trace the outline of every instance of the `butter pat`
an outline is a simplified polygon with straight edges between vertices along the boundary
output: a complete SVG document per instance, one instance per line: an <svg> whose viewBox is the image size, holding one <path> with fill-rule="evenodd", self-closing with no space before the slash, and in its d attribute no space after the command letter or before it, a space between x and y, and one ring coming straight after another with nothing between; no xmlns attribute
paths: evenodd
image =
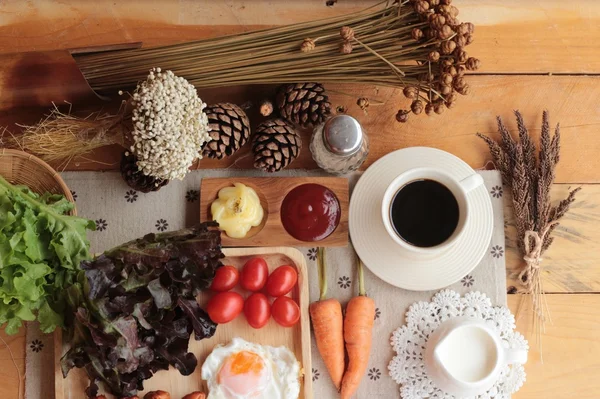
<svg viewBox="0 0 600 399"><path fill-rule="evenodd" d="M264 212L257 194L253 189L241 183L234 183L234 187L226 187L221 189L218 194L218 198L211 204L211 212L213 219L219 223L219 227L231 238L244 238L250 229L260 225L264 215Z"/></svg>

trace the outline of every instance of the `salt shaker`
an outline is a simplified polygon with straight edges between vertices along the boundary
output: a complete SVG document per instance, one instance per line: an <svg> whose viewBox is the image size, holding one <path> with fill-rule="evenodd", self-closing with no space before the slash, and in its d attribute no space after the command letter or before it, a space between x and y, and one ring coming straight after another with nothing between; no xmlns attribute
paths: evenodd
<svg viewBox="0 0 600 399"><path fill-rule="evenodd" d="M369 146L368 137L359 122L354 118L348 115L338 115L330 118L324 123L315 128L311 139L310 148L313 158L319 167L332 174L341 175L358 169L363 163L368 156Z"/></svg>

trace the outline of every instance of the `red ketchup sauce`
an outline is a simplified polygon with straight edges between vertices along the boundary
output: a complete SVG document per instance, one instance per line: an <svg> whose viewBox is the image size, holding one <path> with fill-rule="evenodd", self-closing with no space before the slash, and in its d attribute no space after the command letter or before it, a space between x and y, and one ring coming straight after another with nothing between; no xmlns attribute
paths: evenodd
<svg viewBox="0 0 600 399"><path fill-rule="evenodd" d="M334 193L326 187L316 184L305 184L295 188L289 192L283 201L281 211L281 218L283 226L290 235L299 240L304 241L319 241L325 239L335 230L339 223L341 213L339 201Z"/></svg>

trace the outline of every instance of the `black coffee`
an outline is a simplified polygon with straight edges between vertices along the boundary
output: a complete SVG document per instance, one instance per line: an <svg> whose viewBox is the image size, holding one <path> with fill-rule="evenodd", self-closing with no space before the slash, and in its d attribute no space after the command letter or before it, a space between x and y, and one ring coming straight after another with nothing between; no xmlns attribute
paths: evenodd
<svg viewBox="0 0 600 399"><path fill-rule="evenodd" d="M391 203L390 212L392 224L397 234L407 243L420 247L432 247L440 244L447 240L454 232L457 226L459 218L459 207L456 199L450 190L442 184L433 180L418 180L409 183L398 190Z"/></svg>

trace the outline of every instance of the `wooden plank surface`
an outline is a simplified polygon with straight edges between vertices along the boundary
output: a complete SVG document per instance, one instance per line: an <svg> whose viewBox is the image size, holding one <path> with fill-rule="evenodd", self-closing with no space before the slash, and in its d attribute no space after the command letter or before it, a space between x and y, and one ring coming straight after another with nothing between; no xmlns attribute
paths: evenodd
<svg viewBox="0 0 600 399"><path fill-rule="evenodd" d="M600 2L593 0L558 1L484 0L454 0L461 12L460 19L477 24L475 41L468 52L482 60L481 74L499 74L503 75L468 77L474 93L459 102L457 107L441 116L413 118L404 126L394 122L393 117L398 107L406 107L406 100L392 90L346 86L330 88L347 94L332 93L332 106L346 105L350 114L358 117L371 136L374 144L367 166L389 151L414 145L427 145L447 150L461 157L474 167L483 167L488 158L484 145L473 136L477 132L495 134L494 116L500 114L513 129L511 109L523 111L528 128L539 129L542 108L550 110L552 123L562 122L563 148L554 194L562 196L570 186L585 183L572 210L556 233L556 240L544 259L544 275L547 298L554 323L548 326L544 339L544 365L540 362L533 349L527 367L528 380L515 399L597 398L600 391L600 346L598 336L600 329L600 295L591 294L600 292L600 210L600 184L599 127L600 76L531 76L526 74L600 74L600 57L596 50L600 37ZM332 7L325 7L325 0L270 1L150 0L113 1L5 0L0 3L0 53L49 50L138 41L150 46L244 31L276 24L285 24L356 11L377 0L350 1L340 0ZM0 398L16 399L19 381L7 350L0 341ZM207 102L255 99L273 90L268 88L238 88L200 93ZM80 160L69 166L73 169L115 169L119 155L111 148L97 154L103 165ZM39 119L47 107L0 113L0 124L18 121L30 123ZM514 231L509 215L507 230L507 268L512 271L518 267L520 257L515 250ZM222 162L203 160L199 166L208 168L229 166L250 167L251 161L246 148L239 157ZM20 370L24 373L25 333L23 329L17 336L6 338L14 353ZM371 107L365 116L354 103L361 95L383 101L385 105ZM293 167L314 168L306 147ZM528 335L530 319L518 320L518 329ZM510 294L509 306L515 313L520 298ZM0 61L0 72L13 65Z"/></svg>
<svg viewBox="0 0 600 399"><path fill-rule="evenodd" d="M441 115L427 115L412 116L406 124L400 124L394 119L398 109L408 107L408 101L397 89L344 85L329 85L332 107L345 106L348 114L355 116L362 124L371 138L370 154L362 169L367 167L382 156L397 149L413 146L431 146L453 153L475 168L482 168L490 158L483 141L474 135L479 132L497 137L495 115L501 115L512 132L517 127L511 110L518 109L523 113L527 127L537 137L540 131L542 109L549 110L552 124L560 122L562 138L561 160L557 169L556 183L600 183L600 157L595 155L600 147L600 114L598 106L600 95L600 76L497 76L472 76L468 78L474 90L469 96L460 96L457 106ZM274 88L261 86L256 88L243 87L200 91L201 99L210 104L223 101L235 101L241 104L249 100L253 101L273 94ZM117 170L121 153L116 149L108 146L87 159L97 160L92 162L80 159L69 164L67 170ZM234 156L220 161L208 159L200 160L200 168L214 168L234 166L238 168L252 168L252 158L249 154L251 145L247 144ZM16 130L15 122L34 123L42 117L44 111L37 110L19 114L8 113L0 114L0 124L8 125L11 130ZM306 144L298 159L291 164L291 168L316 168ZM357 98L362 96L383 102L383 105L371 105L366 115L356 104ZM262 120L256 110L251 110L248 115L254 126ZM310 132L303 132L303 143L309 143ZM112 105L117 108L121 99L116 99ZM57 104L63 100L56 98ZM75 107L75 112L82 109Z"/></svg>
<svg viewBox="0 0 600 399"><path fill-rule="evenodd" d="M0 330L0 398L11 399L20 399L17 392L21 391L21 398L24 391L25 361L25 353L26 349L25 334L25 328L21 328L19 332L12 336L7 336L3 330Z"/></svg>
<svg viewBox="0 0 600 399"><path fill-rule="evenodd" d="M40 51L45 50L141 41L151 46L243 31L276 24L287 24L355 12L380 0L351 1L342 0L327 8L325 0L298 0L291 2L280 0L262 2L249 0L228 2L205 0L176 0L126 1L100 0L90 1L32 0L25 2L21 0L4 0L0 7L0 52ZM533 1L511 0L455 0L454 4L460 9L460 20L473 22L476 26L476 38L469 51L482 60L481 73L600 73L600 57L597 52L597 43L589 38L600 37L600 2L593 0L581 0L574 2L555 0Z"/></svg>
<svg viewBox="0 0 600 399"><path fill-rule="evenodd" d="M583 293L600 292L600 268L598 267L600 250L600 185L583 185L574 202L554 234L554 243L544 255L542 273L545 292L569 293ZM518 251L516 245L516 234L510 196L505 195L505 219L507 223L506 234L506 261L509 277L523 266L522 256ZM556 201L566 198L568 191L579 185L555 184L551 194ZM517 282L513 279L509 279L508 286L518 286Z"/></svg>
<svg viewBox="0 0 600 399"><path fill-rule="evenodd" d="M546 333L542 336L543 352L543 364L540 358L538 349L531 332L531 319L525 315L517 321L517 330L523 333L529 341L530 349L528 362L525 366L527 381L518 393L512 399L598 399L600 391L600 341L597 336L600 329L600 295L580 294L582 295L553 294L546 297L554 324L547 323ZM509 306L513 313L516 313L520 300L519 296L509 295Z"/></svg>

